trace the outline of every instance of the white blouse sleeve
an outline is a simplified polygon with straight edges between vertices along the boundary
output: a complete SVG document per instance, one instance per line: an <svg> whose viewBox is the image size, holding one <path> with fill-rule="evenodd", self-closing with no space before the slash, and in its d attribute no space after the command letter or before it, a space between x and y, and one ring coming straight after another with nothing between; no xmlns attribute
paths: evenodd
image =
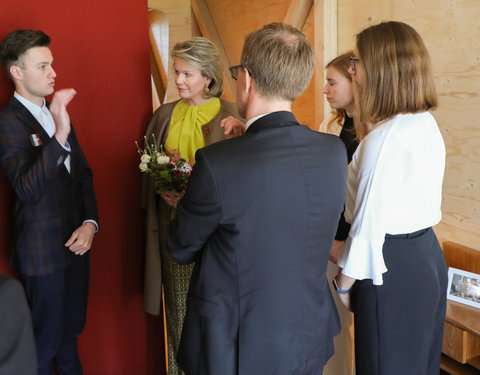
<svg viewBox="0 0 480 375"><path fill-rule="evenodd" d="M352 224L339 265L343 269L342 273L356 279L372 279L375 284L380 286L383 282L382 274L387 271L383 258L382 250L385 234L383 213L384 205L388 202L383 196L381 168L380 163L383 145L388 132L388 127L376 128L369 136L362 141L357 150L349 167L345 216L346 220Z"/></svg>
<svg viewBox="0 0 480 375"><path fill-rule="evenodd" d="M445 157L444 143L435 121L429 113L398 115L377 125L360 144L349 167L345 215L346 221L352 224L339 265L343 269L342 273L356 279L371 279L375 285L383 285L382 273L388 272L383 257L383 246L386 234L398 234L409 233L435 225L441 218L441 196Z"/></svg>

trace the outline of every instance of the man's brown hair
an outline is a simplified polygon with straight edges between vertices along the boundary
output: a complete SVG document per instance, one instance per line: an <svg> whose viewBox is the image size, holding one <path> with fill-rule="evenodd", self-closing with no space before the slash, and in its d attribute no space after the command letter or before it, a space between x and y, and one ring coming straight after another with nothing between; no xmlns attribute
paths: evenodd
<svg viewBox="0 0 480 375"><path fill-rule="evenodd" d="M38 30L19 29L12 32L5 37L0 46L0 61L5 72L11 79L10 68L11 66L20 64L21 57L31 48L38 47L48 47L51 41L50 37L42 31Z"/></svg>
<svg viewBox="0 0 480 375"><path fill-rule="evenodd" d="M255 87L262 96L293 101L303 93L310 83L314 67L314 55L312 46L303 33L292 26L282 23L271 23L247 35L242 51L241 64L249 73L253 79Z"/></svg>

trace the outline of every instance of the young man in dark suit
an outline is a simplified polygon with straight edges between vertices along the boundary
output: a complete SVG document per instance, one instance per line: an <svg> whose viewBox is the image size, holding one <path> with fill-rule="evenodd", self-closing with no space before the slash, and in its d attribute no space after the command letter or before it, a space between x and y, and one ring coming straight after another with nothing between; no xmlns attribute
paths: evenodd
<svg viewBox="0 0 480 375"><path fill-rule="evenodd" d="M49 47L50 39L44 32L20 29L7 35L0 46L0 60L6 73L14 82L15 92L7 106L0 111L0 162L6 176L16 194L15 215L15 247L12 260L24 278L27 297L31 306L38 361L38 373L52 375L54 365L59 375L83 374L77 348L77 337L82 331L85 324L89 281L89 252L98 224L98 216L91 172L70 123L67 106L76 94L74 89L58 90L49 106L44 97L53 93L56 74L52 67L53 58Z"/></svg>
<svg viewBox="0 0 480 375"><path fill-rule="evenodd" d="M339 138L313 131L297 122L291 111L291 104L306 89L312 76L314 63L312 46L300 31L281 23L272 23L248 35L242 51L241 64L230 68L233 78L237 80L237 104L241 116L248 120L245 135L200 149L196 154L196 163L185 195L179 203L176 219L170 229L169 248L174 258L181 264L196 262L187 301L187 310L178 357L178 362L187 375L321 374L325 364L333 352L333 338L339 331L339 321L326 276L328 258L344 203L347 172L346 150Z"/></svg>

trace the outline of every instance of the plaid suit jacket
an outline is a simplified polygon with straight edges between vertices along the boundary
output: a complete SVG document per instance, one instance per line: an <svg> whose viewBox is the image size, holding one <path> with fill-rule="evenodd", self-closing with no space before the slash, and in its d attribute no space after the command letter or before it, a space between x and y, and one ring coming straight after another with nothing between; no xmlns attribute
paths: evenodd
<svg viewBox="0 0 480 375"><path fill-rule="evenodd" d="M50 138L43 128L32 115L16 98L12 97L6 107L0 111L0 163L9 182L16 194L15 213L15 246L13 254L13 262L24 276L45 275L66 267L75 256L64 245L74 230L80 226L84 220L91 219L99 222L93 184L93 176L77 140L73 127L68 139L71 149L71 174L67 170L63 162L69 153L58 143L54 137ZM32 140L34 138L40 139L40 145Z"/></svg>

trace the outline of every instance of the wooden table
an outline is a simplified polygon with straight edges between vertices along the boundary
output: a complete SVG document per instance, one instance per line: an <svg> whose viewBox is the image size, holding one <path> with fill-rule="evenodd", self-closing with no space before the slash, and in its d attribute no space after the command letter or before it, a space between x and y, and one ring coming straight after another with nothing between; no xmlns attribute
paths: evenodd
<svg viewBox="0 0 480 375"><path fill-rule="evenodd" d="M463 304L454 301L448 300L447 305L442 352L441 369L452 375L467 375L480 374L480 309ZM480 273L480 252L451 242L446 242L442 245L447 264L449 266L465 270L476 273Z"/></svg>

